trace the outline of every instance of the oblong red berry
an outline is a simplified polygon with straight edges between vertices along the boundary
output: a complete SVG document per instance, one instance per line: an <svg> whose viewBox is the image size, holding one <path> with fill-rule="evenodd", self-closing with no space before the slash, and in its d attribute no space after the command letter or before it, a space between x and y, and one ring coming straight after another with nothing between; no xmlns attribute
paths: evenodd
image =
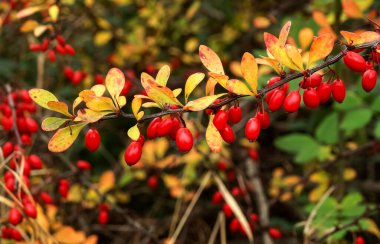
<svg viewBox="0 0 380 244"><path fill-rule="evenodd" d="M27 216L32 218L36 218L37 216L37 212L36 208L33 204L28 202L24 204L24 211Z"/></svg>
<svg viewBox="0 0 380 244"><path fill-rule="evenodd" d="M362 75L362 87L366 92L370 92L375 86L377 81L377 73L376 71L372 69L367 69Z"/></svg>
<svg viewBox="0 0 380 244"><path fill-rule="evenodd" d="M235 140L235 136L234 132L231 127L227 124L221 132L220 132L222 137L225 142L229 143L233 143Z"/></svg>
<svg viewBox="0 0 380 244"><path fill-rule="evenodd" d="M156 137L157 137L157 128L159 124L160 122L161 124L162 119L159 117L155 118L150 122L150 123L147 129L147 135L148 139L152 139Z"/></svg>
<svg viewBox="0 0 380 244"><path fill-rule="evenodd" d="M99 147L101 140L99 132L95 129L89 129L86 134L85 137L85 144L87 149L92 152L96 151Z"/></svg>
<svg viewBox="0 0 380 244"><path fill-rule="evenodd" d="M36 154L31 154L27 159L29 162L32 169L41 169L43 165L43 163L39 156L35 155Z"/></svg>
<svg viewBox="0 0 380 244"><path fill-rule="evenodd" d="M177 131L176 138L176 144L179 150L183 152L187 152L191 150L193 146L193 137L189 129L187 128L181 128Z"/></svg>
<svg viewBox="0 0 380 244"><path fill-rule="evenodd" d="M331 95L332 87L330 83L326 82L322 82L317 88L317 92L320 99L320 103L322 104L326 103L329 99Z"/></svg>
<svg viewBox="0 0 380 244"><path fill-rule="evenodd" d="M12 207L9 212L9 214L8 218L9 222L13 225L15 225L19 224L22 220L22 216L18 209L16 207Z"/></svg>
<svg viewBox="0 0 380 244"><path fill-rule="evenodd" d="M168 119L164 119L158 124L156 132L157 132L157 136L161 137L164 136L168 135L171 131L172 130L173 122L172 118L166 118Z"/></svg>
<svg viewBox="0 0 380 244"><path fill-rule="evenodd" d="M301 87L304 89L311 87L315 88L316 87L321 83L322 79L323 76L317 73L313 73L313 74L305 78L305 76L301 81Z"/></svg>
<svg viewBox="0 0 380 244"><path fill-rule="evenodd" d="M298 90L293 90L295 91L291 91L286 97L283 104L285 112L292 113L298 111L301 101L301 96Z"/></svg>
<svg viewBox="0 0 380 244"><path fill-rule="evenodd" d="M270 119L269 114L265 111L258 111L255 116L256 117L259 119L260 123L260 127L261 129L265 129L269 127L270 123Z"/></svg>
<svg viewBox="0 0 380 244"><path fill-rule="evenodd" d="M277 239L281 238L282 236L281 232L277 229L275 228L269 228L269 234L272 238Z"/></svg>
<svg viewBox="0 0 380 244"><path fill-rule="evenodd" d="M27 129L30 133L36 133L38 131L38 127L39 127L36 121L32 118L28 118L30 117L26 118L25 117L25 121Z"/></svg>
<svg viewBox="0 0 380 244"><path fill-rule="evenodd" d="M5 142L2 148L3 156L6 157L10 155L13 151L14 146L13 143L12 143L8 141L9 142Z"/></svg>
<svg viewBox="0 0 380 244"><path fill-rule="evenodd" d="M242 117L242 112L241 108L237 106L234 106L230 108L228 112L228 121L233 124L236 124L241 121Z"/></svg>
<svg viewBox="0 0 380 244"><path fill-rule="evenodd" d="M346 89L343 81L339 79L336 79L332 84L332 93L334 100L338 102L338 103L342 103L344 101L346 93Z"/></svg>
<svg viewBox="0 0 380 244"><path fill-rule="evenodd" d="M351 70L355 72L364 72L366 68L366 62L364 58L359 54L355 52L352 51L348 51L343 58L343 60L347 67Z"/></svg>
<svg viewBox="0 0 380 244"><path fill-rule="evenodd" d="M320 102L320 100L316 90L312 88L308 88L308 89L304 91L303 98L304 103L307 107L312 108L317 108L319 106Z"/></svg>
<svg viewBox="0 0 380 244"><path fill-rule="evenodd" d="M223 110L219 110L216 114L213 120L213 123L216 128L218 131L222 131L226 125L229 117L227 112Z"/></svg>
<svg viewBox="0 0 380 244"><path fill-rule="evenodd" d="M283 102L285 98L285 92L281 89L276 89L270 99L268 105L269 110L271 110L273 112L278 111L276 110L280 109L283 104Z"/></svg>
<svg viewBox="0 0 380 244"><path fill-rule="evenodd" d="M150 189L155 190L157 188L158 184L158 177L155 175L153 175L149 177L147 182L148 186Z"/></svg>
<svg viewBox="0 0 380 244"><path fill-rule="evenodd" d="M99 211L98 220L99 224L103 225L107 224L109 219L109 215L108 211Z"/></svg>
<svg viewBox="0 0 380 244"><path fill-rule="evenodd" d="M124 158L126 162L129 166L131 166L135 164L140 160L142 153L142 146L139 142L133 141L128 145L128 146L124 154Z"/></svg>
<svg viewBox="0 0 380 244"><path fill-rule="evenodd" d="M249 119L247 123L246 122L245 130L245 134L246 138L250 141L253 141L257 139L260 133L260 122L258 118L254 117L250 119Z"/></svg>
<svg viewBox="0 0 380 244"><path fill-rule="evenodd" d="M77 168L84 171L89 170L91 169L91 165L88 161L82 160L78 160L76 164Z"/></svg>

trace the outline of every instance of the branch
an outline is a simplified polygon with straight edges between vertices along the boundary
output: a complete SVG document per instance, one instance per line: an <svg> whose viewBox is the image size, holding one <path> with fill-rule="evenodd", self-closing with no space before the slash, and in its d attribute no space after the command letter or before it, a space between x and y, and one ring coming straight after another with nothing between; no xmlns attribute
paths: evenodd
<svg viewBox="0 0 380 244"><path fill-rule="evenodd" d="M286 75L280 80L274 84L270 86L259 89L255 98L259 100L265 96L265 94L295 79L305 76L305 74L312 74L337 62L341 59L348 50L363 48L374 48L380 43L380 39L375 41L366 43L358 45L349 46L345 48L335 56L328 58L322 63L310 69L308 69L303 72L299 72L291 74ZM189 112L193 112L182 108L176 109L172 109L168 108L160 112L148 115L145 116L138 121L139 123L159 117L166 115L173 114L180 114ZM210 105L205 109L211 109L215 110L238 99L243 97L247 97L249 95L243 95L229 94L226 98L220 101L219 103ZM101 120L115 119L121 117L130 119L135 118L133 114L129 114L124 112L117 114L113 114L106 116L104 116Z"/></svg>
<svg viewBox="0 0 380 244"><path fill-rule="evenodd" d="M19 131L18 132L17 122L16 109L11 93L12 93L12 89L10 84L6 84L5 87L6 93L7 91L7 96L8 102L12 112L12 125L13 123L12 129L15 134L17 143L18 145L22 146L22 143Z"/></svg>

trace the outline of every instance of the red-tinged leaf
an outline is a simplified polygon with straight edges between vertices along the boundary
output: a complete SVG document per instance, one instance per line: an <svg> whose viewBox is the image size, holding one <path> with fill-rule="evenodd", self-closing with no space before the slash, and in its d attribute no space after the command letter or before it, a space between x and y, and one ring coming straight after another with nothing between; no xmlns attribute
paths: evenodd
<svg viewBox="0 0 380 244"><path fill-rule="evenodd" d="M304 50L309 46L313 39L314 33L312 29L308 27L306 27L301 29L298 35L301 47Z"/></svg>
<svg viewBox="0 0 380 244"><path fill-rule="evenodd" d="M342 0L342 5L343 11L347 16L351 18L355 18L358 19L363 18L363 13L359 6L355 1L351 0Z"/></svg>
<svg viewBox="0 0 380 244"><path fill-rule="evenodd" d="M214 125L213 122L214 115L211 115L209 119L209 123L206 132L206 141L211 150L215 153L217 153L221 150L222 146L223 140L219 132Z"/></svg>
<svg viewBox="0 0 380 244"><path fill-rule="evenodd" d="M94 111L116 111L117 108L115 107L111 98L107 97L93 97L93 98L89 100L86 102L86 106L90 109Z"/></svg>
<svg viewBox="0 0 380 244"><path fill-rule="evenodd" d="M51 101L58 101L57 97L55 95L48 91L43 89L34 88L34 89L29 90L29 94L32 100L40 106L46 109L50 109L48 106L48 102Z"/></svg>
<svg viewBox="0 0 380 244"><path fill-rule="evenodd" d="M366 42L371 42L379 39L380 38L380 34L379 34L376 32L368 31L360 33L361 34L345 31L340 31L341 35L343 36L346 41L347 44L350 45L358 45L362 44Z"/></svg>
<svg viewBox="0 0 380 244"><path fill-rule="evenodd" d="M279 39L279 43L281 47L285 47L289 33L291 26L291 21L287 21L285 25L282 28L280 32Z"/></svg>
<svg viewBox="0 0 380 244"><path fill-rule="evenodd" d="M206 85L206 95L209 96L214 95L215 93L215 87L218 82L213 78L211 77L207 80Z"/></svg>
<svg viewBox="0 0 380 244"><path fill-rule="evenodd" d="M218 98L226 94L227 93L224 93L220 94L202 97L192 101L190 101L184 106L184 110L196 111L200 111L205 109L209 106Z"/></svg>
<svg viewBox="0 0 380 244"><path fill-rule="evenodd" d="M19 19L27 17L34 14L35 13L40 11L46 8L44 7L46 6L40 5L42 6L34 6L26 8L23 9L18 12L17 11L16 17Z"/></svg>
<svg viewBox="0 0 380 244"><path fill-rule="evenodd" d="M105 81L105 85L111 97L115 104L119 103L118 102L118 98L120 95L120 94L124 87L125 83L125 78L123 73L120 69L116 68L112 68L107 74Z"/></svg>
<svg viewBox="0 0 380 244"><path fill-rule="evenodd" d="M68 149L74 142L78 136L80 132L88 123L79 123L77 124L68 126L58 130L51 139L48 144L48 149L52 152L62 152Z"/></svg>
<svg viewBox="0 0 380 244"><path fill-rule="evenodd" d="M282 75L284 72L283 68L280 63L276 60L271 58L266 57L256 58L257 63L260 64L267 65L273 68L277 74Z"/></svg>
<svg viewBox="0 0 380 244"><path fill-rule="evenodd" d="M92 86L90 90L94 92L95 94L95 96L103 96L106 89L106 87L102 84L99 84Z"/></svg>
<svg viewBox="0 0 380 244"><path fill-rule="evenodd" d="M68 112L68 108L67 104L63 103L64 102L54 101L49 101L47 104L47 105L49 108L49 109L62 114L68 117L72 117L72 115Z"/></svg>
<svg viewBox="0 0 380 244"><path fill-rule="evenodd" d="M243 76L249 85L254 94L258 93L257 92L258 82L258 66L256 62L255 57L251 54L247 52L243 55L241 62L241 72Z"/></svg>
<svg viewBox="0 0 380 244"><path fill-rule="evenodd" d="M204 45L200 45L199 49L199 53L200 59L204 66L211 72L219 74L224 74L224 71L222 63L218 55L210 48Z"/></svg>
<svg viewBox="0 0 380 244"><path fill-rule="evenodd" d="M228 80L227 85L228 91L232 93L234 93L238 95L253 95L255 94L251 92L245 83L239 80L235 79L230 79L232 80Z"/></svg>
<svg viewBox="0 0 380 244"><path fill-rule="evenodd" d="M70 119L66 119L57 117L47 117L42 121L41 126L42 130L47 131L52 131L56 130L64 124L69 121L70 121Z"/></svg>
<svg viewBox="0 0 380 244"><path fill-rule="evenodd" d="M297 70L297 66L293 64L293 63L289 57L288 57L284 47L281 47L277 38L271 34L267 33L264 33L264 38L265 44L268 50L273 57L283 65L293 70Z"/></svg>
<svg viewBox="0 0 380 244"><path fill-rule="evenodd" d="M211 72L208 72L209 76L216 80L223 88L227 89L227 88L226 84L229 78L228 76L215 73Z"/></svg>
<svg viewBox="0 0 380 244"><path fill-rule="evenodd" d="M73 120L76 122L81 122L94 123L98 121L107 115L113 113L113 111L95 111L88 109L80 109L79 111L78 109L77 117Z"/></svg>
<svg viewBox="0 0 380 244"><path fill-rule="evenodd" d="M324 58L330 54L334 46L334 39L332 35L327 33L322 35L321 36L315 37L311 45L309 55L309 59L308 63L307 68L311 66L314 63Z"/></svg>
<svg viewBox="0 0 380 244"><path fill-rule="evenodd" d="M286 52L288 56L297 67L297 71L302 71L304 70L303 67L302 57L299 51L295 46L288 44L285 46Z"/></svg>
<svg viewBox="0 0 380 244"><path fill-rule="evenodd" d="M168 65L164 65L158 72L156 78L156 83L162 86L166 86L170 75L170 67Z"/></svg>

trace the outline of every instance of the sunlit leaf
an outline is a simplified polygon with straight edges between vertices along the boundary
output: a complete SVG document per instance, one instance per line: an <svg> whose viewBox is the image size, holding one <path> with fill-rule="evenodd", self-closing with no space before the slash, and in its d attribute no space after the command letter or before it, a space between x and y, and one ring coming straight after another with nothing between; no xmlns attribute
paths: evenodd
<svg viewBox="0 0 380 244"><path fill-rule="evenodd" d="M206 85L206 94L207 96L214 95L215 93L215 87L218 82L215 79L211 77L207 80Z"/></svg>
<svg viewBox="0 0 380 244"><path fill-rule="evenodd" d="M116 110L111 98L107 97L95 97L90 100L86 102L86 106L90 109L96 111L112 111Z"/></svg>
<svg viewBox="0 0 380 244"><path fill-rule="evenodd" d="M222 144L223 140L219 132L214 125L213 122L214 115L211 115L209 119L209 123L206 132L206 141L211 150L216 153L220 151L222 147Z"/></svg>
<svg viewBox="0 0 380 244"><path fill-rule="evenodd" d="M279 44L281 47L285 47L291 26L291 21L287 21L283 27L282 28L279 35Z"/></svg>
<svg viewBox="0 0 380 244"><path fill-rule="evenodd" d="M307 67L309 67L315 62L324 58L330 54L334 46L334 39L332 35L327 33L316 37L315 37L311 45L309 54L309 58Z"/></svg>
<svg viewBox="0 0 380 244"><path fill-rule="evenodd" d="M267 65L273 68L276 73L280 75L284 72L282 67L280 63L276 60L268 57L262 57L260 58L256 58L257 63L260 64Z"/></svg>
<svg viewBox="0 0 380 244"><path fill-rule="evenodd" d="M224 93L220 94L209 96L202 97L192 101L190 101L185 105L184 110L199 111L203 110L213 103L216 99L226 94L227 93Z"/></svg>
<svg viewBox="0 0 380 244"><path fill-rule="evenodd" d="M58 100L55 95L48 91L43 89L34 88L34 89L29 90L29 94L32 100L36 103L42 107L50 110L50 109L47 104L48 104L49 101L58 101Z"/></svg>
<svg viewBox="0 0 380 244"><path fill-rule="evenodd" d="M52 21L55 22L57 21L58 17L60 10L59 12L59 7L56 5L51 5L53 6L49 7L49 15Z"/></svg>
<svg viewBox="0 0 380 244"><path fill-rule="evenodd" d="M204 45L200 45L199 50L199 56L201 61L206 68L211 72L219 74L224 74L224 71L222 63L218 55L210 48Z"/></svg>
<svg viewBox="0 0 380 244"><path fill-rule="evenodd" d="M117 101L119 108L121 108L126 105L127 101L126 97L124 96L119 96L117 100Z"/></svg>
<svg viewBox="0 0 380 244"><path fill-rule="evenodd" d="M185 87L185 102L189 101L188 100L188 98L192 92L200 83L203 79L204 79L205 75L204 73L198 72L199 73L195 73L189 76L186 82Z"/></svg>
<svg viewBox="0 0 380 244"><path fill-rule="evenodd" d="M166 86L167 83L170 75L170 67L168 65L164 65L158 72L156 78L156 83L162 86Z"/></svg>
<svg viewBox="0 0 380 244"><path fill-rule="evenodd" d="M35 37L39 37L46 31L50 28L51 28L51 25L41 25L37 26L34 30L33 33Z"/></svg>
<svg viewBox="0 0 380 244"><path fill-rule="evenodd" d="M208 72L209 76L216 80L220 85L226 89L227 89L227 88L226 84L229 78L228 76L224 75L211 72Z"/></svg>
<svg viewBox="0 0 380 244"><path fill-rule="evenodd" d="M146 102L142 104L142 107L147 108L152 108L153 107L160 108L160 107L157 103L153 102Z"/></svg>
<svg viewBox="0 0 380 244"><path fill-rule="evenodd" d="M96 33L94 39L94 44L97 46L102 46L106 44L111 40L112 36L112 32L110 31L100 31Z"/></svg>
<svg viewBox="0 0 380 244"><path fill-rule="evenodd" d="M25 21L20 28L20 31L24 33L30 32L34 30L38 25L39 27L39 23L35 20L30 19L26 21Z"/></svg>
<svg viewBox="0 0 380 244"><path fill-rule="evenodd" d="M52 152L62 152L68 149L74 142L78 136L80 131L88 124L86 123L79 123L77 124L68 126L58 130L50 140L48 144L48 149Z"/></svg>
<svg viewBox="0 0 380 244"><path fill-rule="evenodd" d="M67 119L55 117L46 117L42 122L41 126L42 130L47 131L53 131L57 129L65 123L71 120L69 119Z"/></svg>
<svg viewBox="0 0 380 244"><path fill-rule="evenodd" d="M106 88L103 84L98 84L93 86L92 86L90 90L94 92L95 94L95 96L103 96L104 92L105 92Z"/></svg>
<svg viewBox="0 0 380 244"><path fill-rule="evenodd" d="M40 11L44 9L45 8L42 4L41 6L34 6L26 8L23 9L18 12L17 11L16 17L19 19L27 17L34 14L35 13Z"/></svg>
<svg viewBox="0 0 380 244"><path fill-rule="evenodd" d="M293 64L291 60L288 56L284 47L281 46L278 39L273 35L265 32L264 35L264 39L266 47L273 57L283 65L291 69L296 70L297 70L297 66Z"/></svg>
<svg viewBox="0 0 380 244"><path fill-rule="evenodd" d="M57 242L64 243L82 243L85 241L86 237L85 233L82 231L76 231L70 226L63 226L55 233L54 234L54 238Z"/></svg>
<svg viewBox="0 0 380 244"><path fill-rule="evenodd" d="M106 171L100 176L98 186L100 192L104 193L114 188L115 184L115 175L113 171L109 170L107 171Z"/></svg>
<svg viewBox="0 0 380 244"><path fill-rule="evenodd" d="M81 122L94 123L98 121L108 114L113 113L112 111L94 111L90 109L80 109L79 111L78 109L77 117L73 120L76 122Z"/></svg>
<svg viewBox="0 0 380 244"><path fill-rule="evenodd" d="M253 26L256 28L260 29L264 29L269 27L271 23L269 19L265 17L261 16L257 16L259 17L254 18L253 22Z"/></svg>
<svg viewBox="0 0 380 244"><path fill-rule="evenodd" d="M133 101L132 99L132 111L135 117L136 118L139 111L141 107L142 101L142 99L137 97L134 97Z"/></svg>
<svg viewBox="0 0 380 244"><path fill-rule="evenodd" d="M72 115L68 112L68 108L67 104L63 103L64 102L54 101L51 101L47 102L47 107L48 105L49 109L55 111L64 115L68 117L72 117Z"/></svg>
<svg viewBox="0 0 380 244"><path fill-rule="evenodd" d="M232 93L234 93L238 95L253 95L255 94L251 92L245 83L239 80L235 79L230 79L232 80L228 80L227 85L228 91Z"/></svg>
<svg viewBox="0 0 380 244"><path fill-rule="evenodd" d="M138 124L134 125L133 127L129 128L128 133L127 133L130 138L135 141L137 141L139 139L140 135L140 131L138 127Z"/></svg>
<svg viewBox="0 0 380 244"><path fill-rule="evenodd" d="M303 28L299 31L298 38L301 45L301 47L304 51L307 48L312 41L313 39L314 33L312 29L308 27L304 27L306 28Z"/></svg>
<svg viewBox="0 0 380 244"><path fill-rule="evenodd" d="M118 103L118 98L125 85L125 78L123 72L119 69L117 68L113 68L109 70L105 79L105 85L111 97L115 104Z"/></svg>
<svg viewBox="0 0 380 244"><path fill-rule="evenodd" d="M298 72L299 71L303 71L304 70L303 67L302 57L299 51L295 46L288 44L285 46L286 52L288 56L297 67Z"/></svg>
<svg viewBox="0 0 380 244"><path fill-rule="evenodd" d="M246 51L243 56L241 62L241 72L243 76L247 82L250 86L254 94L258 93L257 92L258 80L258 67L254 56Z"/></svg>
<svg viewBox="0 0 380 244"><path fill-rule="evenodd" d="M344 12L348 17L353 18L361 18L363 17L363 13L358 4L353 0L342 0L342 7Z"/></svg>
<svg viewBox="0 0 380 244"><path fill-rule="evenodd" d="M366 42L371 42L379 39L380 38L380 34L376 32L370 31L363 32L359 34L351 32L345 31L340 31L341 35L343 36L346 41L347 44L350 45L358 45L362 44Z"/></svg>
<svg viewBox="0 0 380 244"><path fill-rule="evenodd" d="M74 115L75 109L83 100L82 97L77 97L74 101L72 107L72 112Z"/></svg>

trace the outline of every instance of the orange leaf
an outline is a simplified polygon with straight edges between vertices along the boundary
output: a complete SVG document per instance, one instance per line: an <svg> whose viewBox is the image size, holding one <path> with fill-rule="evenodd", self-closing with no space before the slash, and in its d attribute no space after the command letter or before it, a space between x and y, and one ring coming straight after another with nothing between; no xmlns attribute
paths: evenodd
<svg viewBox="0 0 380 244"><path fill-rule="evenodd" d="M299 33L299 38L301 46L301 47L304 51L311 42L312 42L314 34L312 29L308 27L304 27L306 28L302 28Z"/></svg>
<svg viewBox="0 0 380 244"><path fill-rule="evenodd" d="M184 106L184 110L199 111L206 109L209 106L218 98L226 94L227 93L223 93L221 94L208 96L202 97L192 101L190 101Z"/></svg>
<svg viewBox="0 0 380 244"><path fill-rule="evenodd" d="M90 109L96 111L115 111L116 109L113 103L111 98L107 97L94 97L86 102L86 106Z"/></svg>
<svg viewBox="0 0 380 244"><path fill-rule="evenodd" d="M315 63L315 62L324 58L331 53L332 50L334 46L334 39L332 35L327 33L320 36L316 37L315 37L311 45L309 55L309 59L307 67L310 67L311 64Z"/></svg>
<svg viewBox="0 0 380 244"><path fill-rule="evenodd" d="M212 72L207 73L224 88L227 89L226 83L227 83L229 77L225 75L221 74L214 73Z"/></svg>
<svg viewBox="0 0 380 244"><path fill-rule="evenodd" d="M224 74L224 71L222 63L220 59L216 53L210 48L204 45L200 45L199 49L199 53L200 59L204 66L211 72L219 74Z"/></svg>
<svg viewBox="0 0 380 244"><path fill-rule="evenodd" d="M80 122L94 123L98 121L105 116L113 112L111 111L95 111L88 109L80 109L79 111L78 109L77 117L73 120L76 122Z"/></svg>
<svg viewBox="0 0 380 244"><path fill-rule="evenodd" d="M47 104L48 108L52 110L62 114L68 117L69 117L73 116L68 112L68 107L65 103L57 101L49 101Z"/></svg>
<svg viewBox="0 0 380 244"><path fill-rule="evenodd" d="M214 95L215 91L215 87L218 82L213 78L211 77L207 80L206 85L206 94L207 96Z"/></svg>
<svg viewBox="0 0 380 244"><path fill-rule="evenodd" d="M82 243L85 241L86 237L84 232L80 231L75 231L72 227L68 226L64 226L58 230L54 235L55 240L61 243Z"/></svg>
<svg viewBox="0 0 380 244"><path fill-rule="evenodd" d="M119 103L118 102L118 98L120 95L120 94L124 87L125 83L125 78L123 73L120 69L116 68L111 68L107 74L105 81L105 85L107 89L111 96L111 97L115 104Z"/></svg>
<svg viewBox="0 0 380 244"><path fill-rule="evenodd" d="M137 97L134 97L132 101L132 111L135 117L136 119L137 117L137 115L141 107L142 101L142 99Z"/></svg>
<svg viewBox="0 0 380 244"><path fill-rule="evenodd" d="M232 80L228 80L227 85L228 91L234 93L238 95L254 95L249 89L245 83L239 80L235 79L230 79Z"/></svg>
<svg viewBox="0 0 380 244"><path fill-rule="evenodd" d="M313 11L312 14L314 20L319 26L323 27L330 26L330 25L325 15L322 11Z"/></svg>
<svg viewBox="0 0 380 244"><path fill-rule="evenodd" d="M269 27L271 23L269 19L265 17L261 16L254 18L253 23L253 25L255 28L262 29Z"/></svg>
<svg viewBox="0 0 380 244"><path fill-rule="evenodd" d="M104 193L112 189L115 185L115 176L113 171L109 170L110 171L106 171L100 176L98 186L100 192L103 193Z"/></svg>
<svg viewBox="0 0 380 244"><path fill-rule="evenodd" d="M48 149L52 152L62 152L68 149L74 142L78 136L80 131L84 128L83 127L87 125L89 123L79 123L74 125L68 126L58 130L50 140L48 144Z"/></svg>
<svg viewBox="0 0 380 244"><path fill-rule="evenodd" d="M293 64L293 63L286 53L285 48L280 46L279 40L274 36L271 34L265 32L264 34L264 38L265 44L268 50L273 57L283 65L293 70L297 70L297 66Z"/></svg>
<svg viewBox="0 0 380 244"><path fill-rule="evenodd" d="M209 119L209 123L206 132L206 141L208 145L213 152L217 153L221 150L222 146L222 142L223 140L219 132L214 125L213 122L214 115L211 115Z"/></svg>
<svg viewBox="0 0 380 244"><path fill-rule="evenodd" d="M380 38L380 34L376 33L377 32L368 31L360 33L361 34L345 31L340 31L341 35L343 36L346 41L347 44L350 45L358 45L367 42L371 42L379 39Z"/></svg>
<svg viewBox="0 0 380 244"><path fill-rule="evenodd" d="M168 80L170 75L170 67L168 65L164 65L158 72L156 76L156 83L162 86L166 86Z"/></svg>
<svg viewBox="0 0 380 244"><path fill-rule="evenodd" d="M258 93L257 92L258 80L258 66L256 62L255 57L251 54L247 52L243 55L241 62L241 72L243 76L247 82L250 86L254 94Z"/></svg>
<svg viewBox="0 0 380 244"><path fill-rule="evenodd" d="M351 0L342 0L342 7L344 12L347 16L351 18L355 18L359 19L363 17L363 15L362 11L359 6L355 1Z"/></svg>
<svg viewBox="0 0 380 244"><path fill-rule="evenodd" d="M274 69L276 73L280 75L284 73L284 71L282 67L278 61L274 59L267 57L260 57L262 58L257 58L256 60L258 64L268 65Z"/></svg>
<svg viewBox="0 0 380 244"><path fill-rule="evenodd" d="M282 28L280 32L279 39L279 43L281 47L285 47L285 43L286 44L290 29L291 25L291 21L288 21Z"/></svg>
<svg viewBox="0 0 380 244"><path fill-rule="evenodd" d="M288 44L287 44L285 48L288 56L297 67L297 71L303 71L303 66L302 57L299 51L295 46Z"/></svg>

